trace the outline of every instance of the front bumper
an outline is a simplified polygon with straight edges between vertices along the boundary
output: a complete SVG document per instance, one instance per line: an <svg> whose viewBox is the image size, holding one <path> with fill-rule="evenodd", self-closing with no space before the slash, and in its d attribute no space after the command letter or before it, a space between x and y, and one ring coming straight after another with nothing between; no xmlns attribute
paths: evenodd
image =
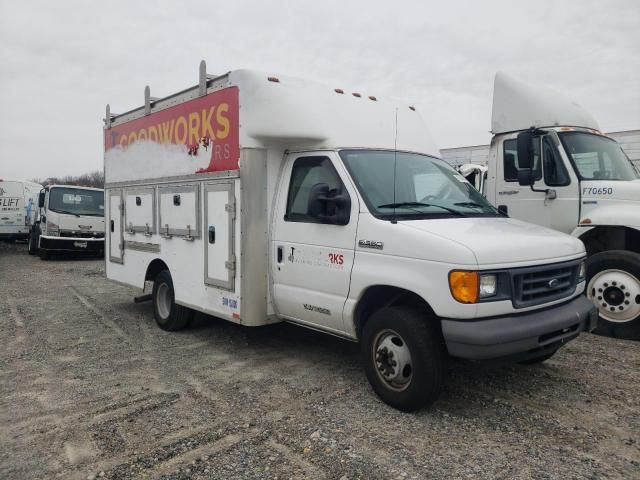
<svg viewBox="0 0 640 480"><path fill-rule="evenodd" d="M576 337L583 331L592 331L597 325L597 309L583 294L566 303L541 310L528 312L520 314L475 320L464 320L442 319L443 334L450 356L475 360L484 360L506 358L516 361L541 356L555 350Z"/></svg>
<svg viewBox="0 0 640 480"><path fill-rule="evenodd" d="M39 248L47 251L56 252L73 252L94 253L96 254L104 251L104 238L79 238L67 237L39 236Z"/></svg>

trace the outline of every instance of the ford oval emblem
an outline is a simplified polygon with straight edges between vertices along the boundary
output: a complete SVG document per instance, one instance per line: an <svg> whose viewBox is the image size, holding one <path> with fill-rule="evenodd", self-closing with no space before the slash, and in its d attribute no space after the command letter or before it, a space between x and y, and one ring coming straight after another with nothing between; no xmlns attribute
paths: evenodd
<svg viewBox="0 0 640 480"><path fill-rule="evenodd" d="M547 288L552 289L556 288L559 285L560 281L556 278L549 280L547 284Z"/></svg>

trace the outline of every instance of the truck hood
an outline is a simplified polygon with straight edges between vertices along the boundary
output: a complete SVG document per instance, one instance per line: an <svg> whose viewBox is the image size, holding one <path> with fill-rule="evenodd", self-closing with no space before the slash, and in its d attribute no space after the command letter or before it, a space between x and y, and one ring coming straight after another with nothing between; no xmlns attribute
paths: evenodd
<svg viewBox="0 0 640 480"><path fill-rule="evenodd" d="M74 215L63 214L51 211L49 211L47 215L47 220L58 225L60 230L82 231L93 232L104 232L104 217L92 216L82 216L78 217Z"/></svg>
<svg viewBox="0 0 640 480"><path fill-rule="evenodd" d="M604 180L596 181L581 181L581 187L582 197L583 203L585 200L608 201L615 201L620 200L625 201L640 202L640 179L629 181L608 181Z"/></svg>
<svg viewBox="0 0 640 480"><path fill-rule="evenodd" d="M619 225L640 228L640 179L631 181L583 181L581 185L582 198L581 205L580 222L592 225Z"/></svg>
<svg viewBox="0 0 640 480"><path fill-rule="evenodd" d="M584 255L585 250L582 242L568 235L536 225L509 218L500 217L492 218L480 217L476 218L431 219L401 222L404 227L429 233L463 245L473 252L480 267L495 268L506 266L530 265L534 263L553 263Z"/></svg>

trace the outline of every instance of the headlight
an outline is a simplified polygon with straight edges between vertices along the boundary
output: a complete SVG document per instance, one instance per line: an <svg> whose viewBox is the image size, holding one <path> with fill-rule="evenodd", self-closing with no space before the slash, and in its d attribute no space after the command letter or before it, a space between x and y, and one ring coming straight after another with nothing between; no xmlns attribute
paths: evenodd
<svg viewBox="0 0 640 480"><path fill-rule="evenodd" d="M46 229L47 235L52 236L59 236L59 228L57 224L48 221Z"/></svg>
<svg viewBox="0 0 640 480"><path fill-rule="evenodd" d="M452 295L458 302L469 304L476 303L479 295L479 276L478 272L468 271L451 271L449 274L449 284Z"/></svg>
<svg viewBox="0 0 640 480"><path fill-rule="evenodd" d="M586 261L582 261L579 268L578 277L578 282L585 280L586 276Z"/></svg>
<svg viewBox="0 0 640 480"><path fill-rule="evenodd" d="M494 274L480 274L479 295L480 298L485 298L495 296L497 292L497 276Z"/></svg>
<svg viewBox="0 0 640 480"><path fill-rule="evenodd" d="M498 288L497 274L483 274L473 271L451 271L449 274L449 284L452 295L456 300L462 303L469 304L477 303L481 299L496 296Z"/></svg>

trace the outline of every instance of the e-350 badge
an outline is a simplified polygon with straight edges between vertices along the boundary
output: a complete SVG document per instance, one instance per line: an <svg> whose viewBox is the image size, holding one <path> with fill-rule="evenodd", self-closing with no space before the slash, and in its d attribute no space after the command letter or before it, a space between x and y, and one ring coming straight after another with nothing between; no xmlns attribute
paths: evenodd
<svg viewBox="0 0 640 480"><path fill-rule="evenodd" d="M359 240L358 245L362 248L366 248L382 250L383 248L383 242L379 241L369 240Z"/></svg>

